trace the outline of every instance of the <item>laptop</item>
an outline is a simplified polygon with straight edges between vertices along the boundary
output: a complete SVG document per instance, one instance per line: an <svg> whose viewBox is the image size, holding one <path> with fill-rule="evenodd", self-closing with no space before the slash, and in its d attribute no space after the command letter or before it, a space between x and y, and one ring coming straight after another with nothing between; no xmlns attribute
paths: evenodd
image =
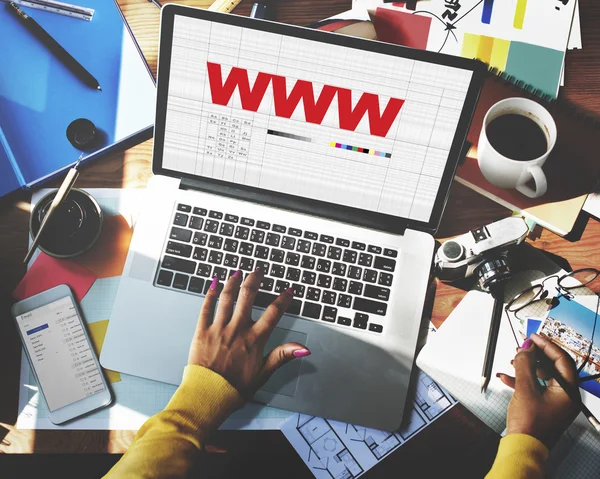
<svg viewBox="0 0 600 479"><path fill-rule="evenodd" d="M162 9L153 166L153 173L134 232L101 355L101 364L108 369L172 384L179 384L203 298L214 275L224 281L239 268L246 275L259 267L265 274L253 311L253 320L286 288L292 287L295 297L264 351L291 340L306 345L313 354L283 366L253 398L271 406L392 431L400 426L407 397L434 250L433 234L439 223L480 90L485 66L475 61L319 31L169 4Z"/></svg>

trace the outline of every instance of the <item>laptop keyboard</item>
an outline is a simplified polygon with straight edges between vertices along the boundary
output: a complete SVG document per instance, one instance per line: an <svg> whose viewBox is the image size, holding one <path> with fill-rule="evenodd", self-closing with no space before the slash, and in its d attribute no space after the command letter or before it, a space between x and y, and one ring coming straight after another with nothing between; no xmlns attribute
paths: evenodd
<svg viewBox="0 0 600 479"><path fill-rule="evenodd" d="M287 312L308 319L326 322L382 334L398 254L397 250L292 227L182 204L178 203L154 285L200 295L206 294L214 276L224 281L239 269L246 275L259 268L265 273L254 305L266 308L278 295L290 287L294 290L294 298Z"/></svg>

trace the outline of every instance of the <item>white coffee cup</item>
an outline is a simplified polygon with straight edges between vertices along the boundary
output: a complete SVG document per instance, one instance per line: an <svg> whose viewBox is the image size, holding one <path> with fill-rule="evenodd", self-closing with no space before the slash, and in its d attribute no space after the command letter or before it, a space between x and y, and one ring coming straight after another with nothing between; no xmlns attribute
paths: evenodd
<svg viewBox="0 0 600 479"><path fill-rule="evenodd" d="M542 168L555 145L557 137L557 129L554 120L549 112L539 104L534 101L523 98L509 98L498 102L489 109L484 118L478 144L478 161L481 172L488 181L497 187L506 188L514 188L529 198L538 198L547 192L547 180ZM539 125L546 136L548 146L546 152L538 158L526 161L513 160L497 152L490 143L486 134L487 127L494 119L507 114L517 114L522 115L532 120ZM526 183L532 179L535 183L535 189L530 188Z"/></svg>

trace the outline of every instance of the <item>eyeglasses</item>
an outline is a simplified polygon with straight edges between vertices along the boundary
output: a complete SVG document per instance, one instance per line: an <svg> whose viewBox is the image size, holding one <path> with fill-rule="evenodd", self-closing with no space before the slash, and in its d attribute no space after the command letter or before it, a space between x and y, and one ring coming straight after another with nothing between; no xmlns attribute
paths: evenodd
<svg viewBox="0 0 600 479"><path fill-rule="evenodd" d="M544 285L549 280L558 278L556 284L558 294L568 300L572 300L575 296L573 292L581 288L584 295L589 291L586 287L600 276L600 270L593 268L582 268L561 276L554 275L546 278L539 284L528 288L520 292L509 301L505 309L517 346L519 346L519 342L508 313L514 314L517 319L522 320L531 317L531 313L547 312L549 307L556 304L554 297L549 303L548 298L550 292ZM596 294L597 300L593 327L585 355L581 355L582 361L577 371L578 375L590 361L591 357L594 363L600 361L600 352L594 351L593 343L600 304L600 297ZM579 383L600 378L600 373L580 378Z"/></svg>

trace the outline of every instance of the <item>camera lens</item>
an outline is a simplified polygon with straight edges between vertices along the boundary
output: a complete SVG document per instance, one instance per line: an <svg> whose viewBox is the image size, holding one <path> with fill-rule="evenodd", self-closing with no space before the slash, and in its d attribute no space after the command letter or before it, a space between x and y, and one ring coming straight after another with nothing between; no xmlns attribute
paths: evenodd
<svg viewBox="0 0 600 479"><path fill-rule="evenodd" d="M478 278L480 287L485 290L492 288L498 283L510 278L511 273L506 256L497 256L499 257L491 258L486 260L478 266L475 272Z"/></svg>
<svg viewBox="0 0 600 479"><path fill-rule="evenodd" d="M441 252L442 254L448 262L454 262L460 260L464 255L464 247L459 243L455 241L451 240L445 242L441 247Z"/></svg>

